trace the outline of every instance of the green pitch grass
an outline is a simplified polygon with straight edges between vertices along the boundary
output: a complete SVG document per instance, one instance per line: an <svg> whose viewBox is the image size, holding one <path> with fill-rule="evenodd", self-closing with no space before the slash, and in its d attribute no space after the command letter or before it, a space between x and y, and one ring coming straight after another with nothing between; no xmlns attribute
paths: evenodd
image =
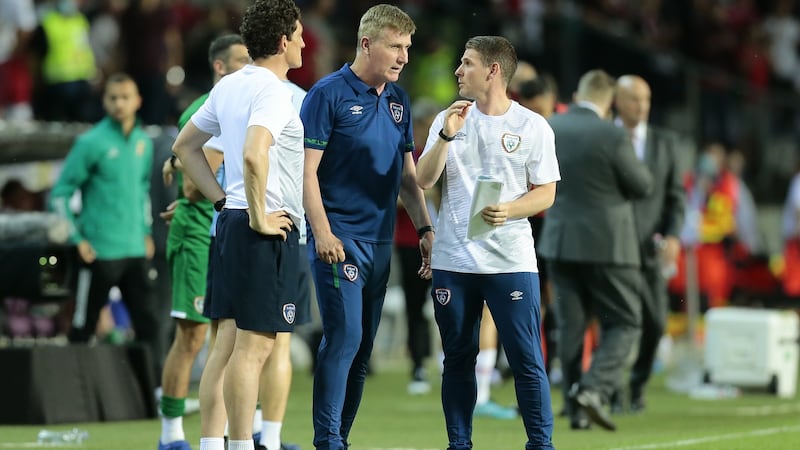
<svg viewBox="0 0 800 450"><path fill-rule="evenodd" d="M737 450L741 449L800 450L800 399L781 400L763 393L746 393L740 398L724 400L693 400L684 395L667 392L662 380L655 380L648 397L649 405L646 414L617 416L618 432L608 432L596 427L589 431L571 431L565 418L556 418L554 436L555 448L562 450L595 449L611 450L688 449ZM407 374L398 370L383 370L368 379L364 399L351 438L351 450L425 450L444 449L447 445L437 383L430 394L413 397L406 394ZM65 430L74 426L88 430L90 437L84 444L72 448L131 450L156 449L160 431L160 420L58 425L47 426L48 429ZM311 402L312 378L305 372L297 372L295 377L283 433L285 441L300 444L303 449L312 450ZM521 420L502 421L480 418L474 422L474 448L481 450L518 450L524 448L525 440ZM44 426L0 426L0 449L45 448L35 444L37 432ZM195 449L199 449L199 415L191 415L184 420L187 437ZM514 403L513 385L509 383L493 390L493 396L498 402L510 405ZM553 391L554 410L558 411L562 405L560 391Z"/></svg>

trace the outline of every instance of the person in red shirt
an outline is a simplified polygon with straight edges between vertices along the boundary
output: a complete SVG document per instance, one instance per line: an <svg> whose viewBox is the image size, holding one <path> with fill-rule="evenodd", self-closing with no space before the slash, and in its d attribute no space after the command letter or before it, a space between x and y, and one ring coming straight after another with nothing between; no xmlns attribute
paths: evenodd
<svg viewBox="0 0 800 450"><path fill-rule="evenodd" d="M425 367L426 360L431 354L431 332L429 316L424 311L426 303L430 302L430 280L421 279L417 273L422 261L419 249L419 237L411 219L400 201L399 201L394 236L395 251L400 261L401 284L404 292L407 323L407 346L412 362L411 382L408 387L408 394L417 395L428 393L431 388ZM415 163L426 141L427 133L435 116L442 109L434 101L423 98L413 104L413 122L415 146L414 157ZM438 209L438 190L428 190L425 195L430 209ZM433 212L431 212L434 224Z"/></svg>

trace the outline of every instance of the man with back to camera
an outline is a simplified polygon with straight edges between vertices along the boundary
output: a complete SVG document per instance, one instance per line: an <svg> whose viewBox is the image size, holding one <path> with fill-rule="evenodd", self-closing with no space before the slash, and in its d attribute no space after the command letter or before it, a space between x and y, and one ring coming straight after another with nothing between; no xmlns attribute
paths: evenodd
<svg viewBox="0 0 800 450"><path fill-rule="evenodd" d="M640 261L632 199L647 196L654 182L647 168L637 159L626 133L606 119L613 99L615 84L613 79L602 70L591 70L581 77L573 104L567 113L553 116L550 120L555 136L562 179L554 205L548 211L539 248L540 254L549 261L559 328L559 351L564 377L563 392L571 429L588 429L590 419L607 430L617 429L607 410L608 400L617 386L632 348L641 333L641 284ZM596 317L601 327L602 338L587 372L581 370L584 332L592 316Z"/></svg>
<svg viewBox="0 0 800 450"><path fill-rule="evenodd" d="M208 329L209 319L203 316L203 303L206 287L206 273L210 240L209 229L214 210L211 202L203 197L189 178L176 173L180 163L173 157L164 162L163 172L165 185L171 184L173 177L177 176L179 188L179 198L174 209L161 215L170 222L167 246L167 255L172 276L173 300L171 315L176 321L175 337L164 362L160 407L162 419L162 431L159 443L159 450L184 450L190 448L183 429L182 420L186 407L192 364L204 343ZM250 59L242 38L237 35L226 35L213 40L209 46L209 63L213 71L214 84L227 75L247 65ZM202 146L212 170L216 171L221 164L223 156L219 138L213 137ZM179 118L178 125L181 130L209 96L205 94L193 102Z"/></svg>
<svg viewBox="0 0 800 450"><path fill-rule="evenodd" d="M246 11L240 30L253 63L217 82L206 102L179 134L174 149L188 174L206 198L213 199L215 207L220 213L217 228L212 304L220 313L216 340L201 380L201 420L203 428L200 450L222 450L224 446L225 411L229 424L229 450L253 450L252 423L258 395L259 376L279 332L292 332L296 316L297 269L299 265L298 226L302 219L303 125L292 103L292 92L283 82L287 71L302 64L301 52L304 46L299 10L291 0L257 0ZM225 157L225 192L221 189L200 148L212 134L221 135ZM220 406L220 391L226 408Z"/></svg>

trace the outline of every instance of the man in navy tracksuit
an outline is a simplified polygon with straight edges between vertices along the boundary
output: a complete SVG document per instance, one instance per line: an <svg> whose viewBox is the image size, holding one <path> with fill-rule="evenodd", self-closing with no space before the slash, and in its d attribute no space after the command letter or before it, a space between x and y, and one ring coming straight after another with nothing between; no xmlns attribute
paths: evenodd
<svg viewBox="0 0 800 450"><path fill-rule="evenodd" d="M423 259L421 275L429 277L429 255L433 233L422 192L417 185L412 153L414 147L409 98L405 92L394 84L407 60L415 25L408 15L396 7L384 4L372 7L362 17L358 32L358 47L355 61L319 81L308 93L300 113L305 127L304 205L309 226L308 249L323 326L323 339L320 345L314 381L313 423L316 449L344 450L361 399L367 367L379 321L388 279L398 193L405 205L422 241Z"/></svg>

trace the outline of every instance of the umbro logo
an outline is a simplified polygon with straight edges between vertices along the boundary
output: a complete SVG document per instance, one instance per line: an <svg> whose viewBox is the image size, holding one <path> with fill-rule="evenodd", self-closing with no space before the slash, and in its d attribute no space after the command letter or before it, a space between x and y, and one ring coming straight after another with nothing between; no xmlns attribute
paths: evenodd
<svg viewBox="0 0 800 450"><path fill-rule="evenodd" d="M523 296L523 292L517 290L510 293L510 297L512 301L517 301L522 300Z"/></svg>
<svg viewBox="0 0 800 450"><path fill-rule="evenodd" d="M359 105L356 105L348 109L350 110L352 115L361 115L364 108L363 107Z"/></svg>

